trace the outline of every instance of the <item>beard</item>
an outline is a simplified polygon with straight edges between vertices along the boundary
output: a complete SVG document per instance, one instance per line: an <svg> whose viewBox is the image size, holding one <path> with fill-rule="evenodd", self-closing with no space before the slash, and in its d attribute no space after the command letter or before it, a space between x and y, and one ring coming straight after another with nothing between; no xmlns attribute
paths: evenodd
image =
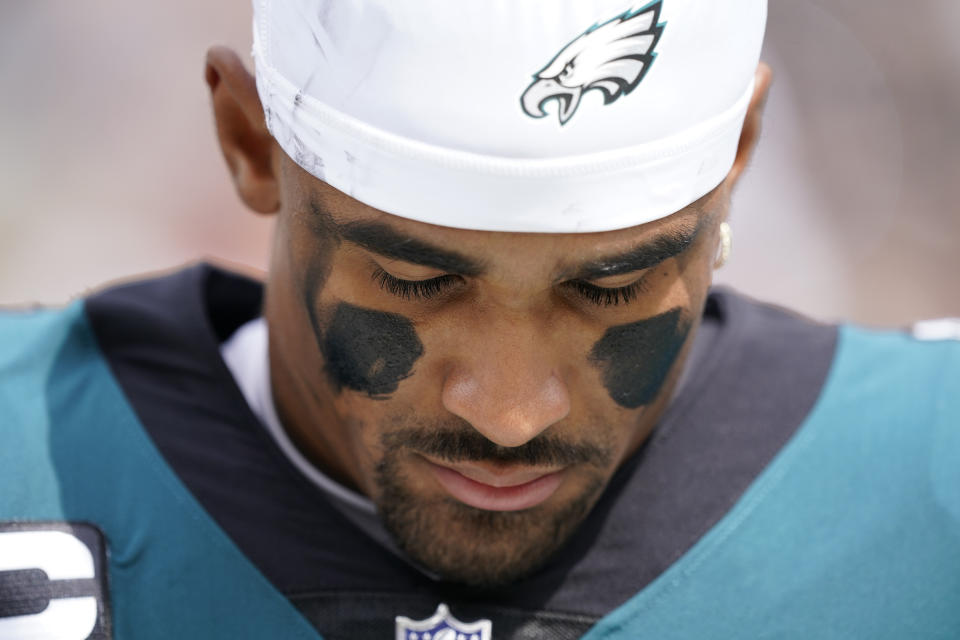
<svg viewBox="0 0 960 640"><path fill-rule="evenodd" d="M385 433L381 439L385 454L376 467L377 507L380 518L401 549L415 562L446 580L481 588L495 587L516 581L540 568L567 540L595 504L605 485L613 455L610 447L588 443L572 443L542 435L519 447L502 447L491 442L468 426L456 428L402 429ZM580 480L578 494L559 505L548 505L549 501L529 509L516 511L488 511L469 506L447 495L425 497L412 491L402 462L418 452L451 463L472 461L496 464L521 464L527 466L568 467Z"/></svg>

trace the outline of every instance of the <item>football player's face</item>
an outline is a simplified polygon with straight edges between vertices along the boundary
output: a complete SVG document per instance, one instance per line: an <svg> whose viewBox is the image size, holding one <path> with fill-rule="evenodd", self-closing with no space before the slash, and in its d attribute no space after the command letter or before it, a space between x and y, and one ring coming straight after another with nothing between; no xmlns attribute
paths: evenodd
<svg viewBox="0 0 960 640"><path fill-rule="evenodd" d="M644 441L669 398L702 312L728 193L725 186L668 218L622 231L586 234L531 234L480 232L445 228L394 217L365 206L304 173L285 159L280 184L284 195L267 295L273 385L282 419L301 448L330 475L370 496L401 547L422 565L450 579L484 585L498 584L532 571L559 547L592 507L617 467Z"/></svg>

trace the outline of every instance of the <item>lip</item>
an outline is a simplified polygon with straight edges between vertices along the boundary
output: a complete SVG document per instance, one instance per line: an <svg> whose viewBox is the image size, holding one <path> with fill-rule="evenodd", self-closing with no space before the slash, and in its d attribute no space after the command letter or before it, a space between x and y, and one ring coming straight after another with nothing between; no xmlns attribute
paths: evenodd
<svg viewBox="0 0 960 640"><path fill-rule="evenodd" d="M438 463L425 459L430 470L440 485L454 498L463 503L476 508L491 511L517 511L531 508L544 502L552 496L563 481L563 470L548 470L533 468L521 468L493 471L481 466L470 464L447 465Z"/></svg>

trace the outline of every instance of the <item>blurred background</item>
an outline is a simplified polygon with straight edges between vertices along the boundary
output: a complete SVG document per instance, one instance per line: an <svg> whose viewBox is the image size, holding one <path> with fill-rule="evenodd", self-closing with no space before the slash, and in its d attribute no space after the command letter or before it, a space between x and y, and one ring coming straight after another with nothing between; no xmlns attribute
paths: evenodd
<svg viewBox="0 0 960 640"><path fill-rule="evenodd" d="M717 279L753 296L776 302L824 320L852 320L873 325L904 325L924 317L960 316L960 50L960 2L953 0L771 0L764 59L774 68L775 79L756 160L733 199L734 252ZM250 3L221 0L148 2L90 0L80 3L5 0L0 3L0 271L0 304L62 303L108 281L209 256L261 270L266 268L272 221L246 211L233 192L217 147L203 74L204 51L213 43L226 44L245 54L250 51Z"/></svg>

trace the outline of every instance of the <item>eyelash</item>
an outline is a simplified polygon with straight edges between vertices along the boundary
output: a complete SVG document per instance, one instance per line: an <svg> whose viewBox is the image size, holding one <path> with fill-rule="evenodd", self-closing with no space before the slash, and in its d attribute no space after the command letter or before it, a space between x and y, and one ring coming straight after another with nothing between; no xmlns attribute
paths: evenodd
<svg viewBox="0 0 960 640"><path fill-rule="evenodd" d="M378 267L373 270L372 278L382 289L405 300L426 300L441 294L459 280L459 276L449 274L425 280L408 280L397 278ZM641 293L646 292L649 287L644 277L628 285L615 288L600 287L580 280L567 282L563 285L571 288L579 295L593 304L604 307L630 304Z"/></svg>
<svg viewBox="0 0 960 640"><path fill-rule="evenodd" d="M641 278L631 284L614 288L601 287L579 280L563 283L567 286L575 290L577 294L596 305L605 307L630 304L640 293L646 292L649 288L646 278Z"/></svg>
<svg viewBox="0 0 960 640"><path fill-rule="evenodd" d="M457 282L458 276L449 274L425 280L406 280L395 277L378 267L373 272L372 277L382 289L394 295L404 299L426 300L438 295Z"/></svg>

